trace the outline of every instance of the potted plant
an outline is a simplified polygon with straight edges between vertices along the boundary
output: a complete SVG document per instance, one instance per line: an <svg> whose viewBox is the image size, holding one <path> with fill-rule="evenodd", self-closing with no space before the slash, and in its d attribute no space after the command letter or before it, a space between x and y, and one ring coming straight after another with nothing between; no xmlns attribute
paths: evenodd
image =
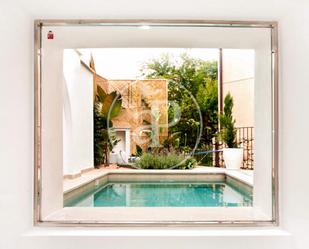
<svg viewBox="0 0 309 249"><path fill-rule="evenodd" d="M235 120L232 115L233 103L233 98L229 92L224 99L224 112L219 115L220 125L221 125L221 129L219 133L219 137L226 145L228 147L223 149L223 156L225 163L227 169L240 169L242 165L243 159L243 148L237 148L236 135L237 137L237 131L235 127Z"/></svg>

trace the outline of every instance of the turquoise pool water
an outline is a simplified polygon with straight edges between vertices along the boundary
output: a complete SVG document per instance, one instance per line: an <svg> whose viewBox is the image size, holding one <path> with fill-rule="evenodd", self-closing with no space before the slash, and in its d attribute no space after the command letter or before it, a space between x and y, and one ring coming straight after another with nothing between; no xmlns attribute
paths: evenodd
<svg viewBox="0 0 309 249"><path fill-rule="evenodd" d="M179 183L171 182L173 183L160 182L146 183L112 182L93 190L90 193L84 194L67 201L63 206L70 207L74 206L85 207L210 207L233 206L252 206L252 191L244 190L230 185L224 182L210 183Z"/></svg>

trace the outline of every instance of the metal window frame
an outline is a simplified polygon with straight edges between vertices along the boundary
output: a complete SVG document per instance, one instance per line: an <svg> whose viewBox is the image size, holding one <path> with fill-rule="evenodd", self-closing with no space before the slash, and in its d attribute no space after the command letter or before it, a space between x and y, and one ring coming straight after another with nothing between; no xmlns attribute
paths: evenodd
<svg viewBox="0 0 309 249"><path fill-rule="evenodd" d="M55 19L47 20L34 20L34 79L35 83L34 92L34 179L33 206L33 221L35 226L60 226L109 227L132 227L136 226L149 227L193 227L197 226L208 227L220 226L227 227L231 227L248 226L252 227L275 226L279 226L279 194L278 163L278 119L279 121L278 105L278 23L274 21L244 21L210 20L178 20L134 19L86 19L82 20L74 19ZM42 32L42 26L120 26L137 27L142 25L157 27L206 27L253 28L269 28L271 31L271 63L272 115L272 219L267 221L261 220L236 221L238 220L224 221L164 221L160 222L156 221L128 222L106 222L102 221L90 222L45 221L41 220L41 210L42 180L41 171L42 167L41 162L41 95L42 88L41 75L42 70L41 66Z"/></svg>

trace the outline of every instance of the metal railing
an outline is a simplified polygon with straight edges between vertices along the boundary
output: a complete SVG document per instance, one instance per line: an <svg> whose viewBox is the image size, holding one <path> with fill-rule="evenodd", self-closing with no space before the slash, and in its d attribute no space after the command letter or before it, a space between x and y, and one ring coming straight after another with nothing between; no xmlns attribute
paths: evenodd
<svg viewBox="0 0 309 249"><path fill-rule="evenodd" d="M238 146L243 148L244 150L243 168L246 169L253 169L254 167L254 149L253 151L254 145L254 127L238 127L237 130L237 142Z"/></svg>
<svg viewBox="0 0 309 249"><path fill-rule="evenodd" d="M237 135L236 139L238 147L242 147L244 151L243 156L243 160L242 169L249 169L253 170L254 168L254 127L238 127L237 130ZM218 153L213 153L212 160L212 162L213 166L220 167L224 167L223 151L219 151ZM221 142L217 142L213 144L213 149L215 150L219 150L224 148L225 147L223 143Z"/></svg>

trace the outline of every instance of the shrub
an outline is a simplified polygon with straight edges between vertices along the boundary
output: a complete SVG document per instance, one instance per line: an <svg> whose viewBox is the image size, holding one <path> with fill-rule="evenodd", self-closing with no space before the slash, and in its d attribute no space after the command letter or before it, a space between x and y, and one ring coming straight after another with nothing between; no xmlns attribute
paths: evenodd
<svg viewBox="0 0 309 249"><path fill-rule="evenodd" d="M189 157L191 158L187 158L182 167L182 169L190 169L194 168L197 164L197 162L195 158Z"/></svg>
<svg viewBox="0 0 309 249"><path fill-rule="evenodd" d="M156 155L149 153L144 153L136 163L136 167L143 169L190 169L196 166L196 159L190 157L188 158L182 155L171 154L169 155Z"/></svg>

